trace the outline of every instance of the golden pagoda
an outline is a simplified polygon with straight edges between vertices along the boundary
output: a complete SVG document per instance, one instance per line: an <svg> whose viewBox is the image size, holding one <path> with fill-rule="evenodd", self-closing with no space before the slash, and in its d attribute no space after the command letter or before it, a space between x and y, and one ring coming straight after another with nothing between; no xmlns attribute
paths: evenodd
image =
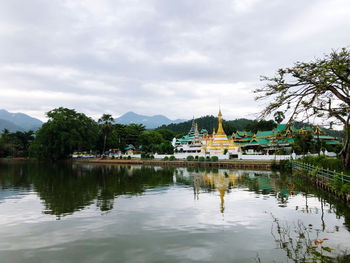
<svg viewBox="0 0 350 263"><path fill-rule="evenodd" d="M218 129L216 133L214 128L212 137L210 137L209 142L207 145L202 147L202 152L214 154L224 154L225 150L226 150L230 153L237 153L239 148L237 146L234 142L232 138L228 139L224 131L222 124L222 115L221 110L219 110L218 121Z"/></svg>

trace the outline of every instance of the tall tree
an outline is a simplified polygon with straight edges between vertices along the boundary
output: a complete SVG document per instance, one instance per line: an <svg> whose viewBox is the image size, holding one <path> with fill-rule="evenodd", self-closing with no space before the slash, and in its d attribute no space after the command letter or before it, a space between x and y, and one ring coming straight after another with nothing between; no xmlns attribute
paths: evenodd
<svg viewBox="0 0 350 263"><path fill-rule="evenodd" d="M47 159L56 160L68 158L70 154L72 154L74 150L83 151L94 149L98 138L98 124L93 120L82 113L78 113L74 110L61 107L56 109L52 110L47 113L48 121L42 125L42 126L37 132L34 140L30 146L30 155L42 159Z"/></svg>
<svg viewBox="0 0 350 263"><path fill-rule="evenodd" d="M267 99L271 101L262 112L261 116L266 116L277 111L281 111L285 114L289 114L289 122L299 117L306 119L313 118L318 118L330 121L334 121L344 126L345 136L343 147L340 153L344 168L350 169L350 101L350 50L344 48L338 51L333 51L324 57L310 62L296 62L292 68L280 68L274 77L261 77L265 83L264 87L254 91L258 94L256 100Z"/></svg>
<svg viewBox="0 0 350 263"><path fill-rule="evenodd" d="M275 122L279 125L285 118L285 116L283 112L282 111L278 111L274 113L274 118Z"/></svg>
<svg viewBox="0 0 350 263"><path fill-rule="evenodd" d="M105 153L105 149L107 136L111 133L112 129L112 127L114 120L112 116L113 115L107 114L103 114L101 118L98 121L99 124L101 128L104 138L103 150L103 154Z"/></svg>

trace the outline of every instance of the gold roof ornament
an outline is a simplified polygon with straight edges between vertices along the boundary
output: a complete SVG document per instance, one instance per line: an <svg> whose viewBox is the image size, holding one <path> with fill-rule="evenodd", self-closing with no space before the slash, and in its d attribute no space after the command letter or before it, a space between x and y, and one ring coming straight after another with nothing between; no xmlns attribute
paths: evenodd
<svg viewBox="0 0 350 263"><path fill-rule="evenodd" d="M225 135L225 133L223 129L222 122L222 116L221 109L219 110L218 121L218 129L217 134L220 135Z"/></svg>

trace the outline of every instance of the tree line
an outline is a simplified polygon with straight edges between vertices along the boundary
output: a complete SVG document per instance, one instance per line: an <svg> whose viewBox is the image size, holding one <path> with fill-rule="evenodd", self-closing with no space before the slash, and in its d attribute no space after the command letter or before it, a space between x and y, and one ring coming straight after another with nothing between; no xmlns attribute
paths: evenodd
<svg viewBox="0 0 350 263"><path fill-rule="evenodd" d="M144 125L140 124L131 124L127 125L119 124L115 124L111 115L105 114L97 121L96 121L82 113L78 113L73 109L69 109L61 107L52 110L47 113L48 120L34 135L34 131L12 133L7 130L3 131L0 136L0 157L31 157L39 159L45 159L58 160L67 159L75 151L82 152L105 153L112 149L117 149L123 152L128 145L132 145L138 150L145 152L155 152L172 154L174 151L171 141L175 136L175 133L170 130L164 129L159 129L156 131L147 131Z"/></svg>
<svg viewBox="0 0 350 263"><path fill-rule="evenodd" d="M259 130L264 131L271 130L277 127L277 123L272 120L251 120L243 118L233 120L223 120L223 127L227 135L231 135L234 132L246 130L247 131L251 131L255 133ZM197 118L195 120L197 123L200 130L205 129L211 134L213 131L213 129L217 129L218 123L218 118L212 115L208 115L203 117ZM188 133L192 125L192 120L184 122L175 124L174 123L167 125L162 125L157 129L166 129L172 131L180 137Z"/></svg>

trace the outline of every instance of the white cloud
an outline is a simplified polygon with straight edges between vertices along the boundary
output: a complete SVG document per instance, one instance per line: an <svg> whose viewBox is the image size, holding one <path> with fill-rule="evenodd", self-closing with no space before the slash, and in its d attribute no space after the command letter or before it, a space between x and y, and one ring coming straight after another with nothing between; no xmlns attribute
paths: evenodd
<svg viewBox="0 0 350 263"><path fill-rule="evenodd" d="M74 108L96 118L107 112L117 116L131 110L148 115L163 114L171 118L188 118L210 114L216 115L220 103L225 118L252 117L262 106L254 101L252 91L263 84L258 81L261 75L272 75L277 68L291 65L294 61L311 59L335 48L350 45L347 33L350 29L350 21L347 16L350 11L350 2L343 0L328 1L324 0L297 1L225 0L221 1L155 0L146 1L136 0L113 0L39 1L3 0L0 9L0 107L12 111L21 111L44 119L44 113L55 107L62 106Z"/></svg>

